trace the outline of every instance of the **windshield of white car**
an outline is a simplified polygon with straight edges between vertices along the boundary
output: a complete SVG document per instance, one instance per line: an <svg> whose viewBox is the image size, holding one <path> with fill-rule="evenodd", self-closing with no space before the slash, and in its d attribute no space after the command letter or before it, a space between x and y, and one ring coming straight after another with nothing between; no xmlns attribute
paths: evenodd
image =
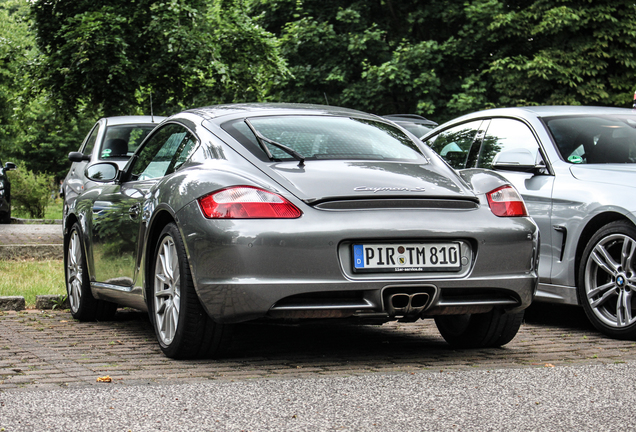
<svg viewBox="0 0 636 432"><path fill-rule="evenodd" d="M296 152L305 160L333 160L337 159L368 160L411 161L419 163L427 163L427 159L422 154L416 143L401 131L392 125L371 120L331 116L292 115L288 116L249 117L249 125L244 119L231 121L221 125L224 129L251 152L262 160L284 161L297 159L284 150L265 140L259 141L250 128L250 124L260 134L268 140L282 145ZM263 149L263 145L267 146L267 152Z"/></svg>
<svg viewBox="0 0 636 432"><path fill-rule="evenodd" d="M543 119L555 142L563 160L573 164L636 163L636 116L601 116L587 115L583 116L557 117Z"/></svg>

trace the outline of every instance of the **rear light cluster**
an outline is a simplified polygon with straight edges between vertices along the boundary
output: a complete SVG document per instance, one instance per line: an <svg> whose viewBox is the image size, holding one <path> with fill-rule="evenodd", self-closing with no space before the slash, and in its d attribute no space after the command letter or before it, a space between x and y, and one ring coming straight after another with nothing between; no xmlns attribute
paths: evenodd
<svg viewBox="0 0 636 432"><path fill-rule="evenodd" d="M497 188L491 191L486 194L491 211L497 216L502 217L513 217L528 216L528 213L524 201L515 189L512 186L508 185Z"/></svg>
<svg viewBox="0 0 636 432"><path fill-rule="evenodd" d="M198 200L201 209L206 218L213 219L272 219L283 218L288 219L301 217L302 213L296 206L281 196L261 189L249 186L237 186L220 190L203 197Z"/></svg>

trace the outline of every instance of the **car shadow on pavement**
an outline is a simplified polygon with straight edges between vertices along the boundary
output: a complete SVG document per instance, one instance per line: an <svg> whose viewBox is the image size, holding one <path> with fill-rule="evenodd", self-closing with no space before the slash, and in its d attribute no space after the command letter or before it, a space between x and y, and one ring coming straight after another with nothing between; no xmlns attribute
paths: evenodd
<svg viewBox="0 0 636 432"><path fill-rule="evenodd" d="M526 311L524 319L526 323L530 323L536 325L541 325L558 327L566 329L576 329L584 331L595 331L593 326L586 316L583 308L578 306L544 303L533 303Z"/></svg>
<svg viewBox="0 0 636 432"><path fill-rule="evenodd" d="M369 367L369 362L381 364L406 364L412 361L421 362L476 362L485 356L493 361L514 351L533 351L540 348L532 347L545 338L545 343L553 344L554 337L565 333L598 334L586 318L582 308L570 306L546 304L534 304L526 312L525 322L516 339L504 348L468 350L457 350L446 343L439 333L432 319L408 323L393 322L382 325L356 325L341 322L285 323L265 320L234 325L230 342L218 359L224 361L235 361L257 364L264 361L299 361L314 364L347 365L351 367ZM120 332L126 332L134 339L147 341L149 351L163 357L156 342L153 328L147 313L133 310L120 309L113 322L94 323L106 332L112 325ZM545 329L546 334L542 336L535 335L538 329Z"/></svg>
<svg viewBox="0 0 636 432"><path fill-rule="evenodd" d="M233 334L233 341L225 355L233 357L274 356L327 356L345 357L351 360L355 358L372 356L376 357L385 355L400 356L434 350L449 350L450 348L439 334L432 320L417 323L394 323L382 325L359 325L328 323L306 324L248 323L235 326Z"/></svg>
<svg viewBox="0 0 636 432"><path fill-rule="evenodd" d="M317 322L300 324L264 320L238 324L232 326L231 340L221 356L224 359L300 357L306 356L313 357L336 357L352 360L361 356L404 356L410 353L435 350L451 351L451 348L438 333L433 320L420 321L416 323L399 323L395 322L382 325L361 325L339 322ZM147 313L128 309L120 309L111 322L93 323L107 331L113 325L119 332L128 331L137 338L155 340L153 327Z"/></svg>

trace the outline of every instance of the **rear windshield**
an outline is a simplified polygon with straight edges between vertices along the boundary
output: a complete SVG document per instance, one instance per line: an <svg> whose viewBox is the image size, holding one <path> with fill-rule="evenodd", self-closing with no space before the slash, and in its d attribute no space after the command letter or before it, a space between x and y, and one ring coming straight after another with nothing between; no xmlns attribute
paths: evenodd
<svg viewBox="0 0 636 432"><path fill-rule="evenodd" d="M248 120L252 127L265 138L290 148L307 160L332 160L336 159L416 161L423 164L427 161L416 144L400 130L391 125L370 120L344 117L312 116L274 116L270 117L255 117ZM258 140L245 120L235 120L221 125L225 130L255 155L264 161L270 160L262 146L266 146L274 161L294 160L289 153L264 140Z"/></svg>
<svg viewBox="0 0 636 432"><path fill-rule="evenodd" d="M573 116L571 117L561 117L547 118L543 120L551 134L563 159L573 164L636 163L636 116Z"/></svg>

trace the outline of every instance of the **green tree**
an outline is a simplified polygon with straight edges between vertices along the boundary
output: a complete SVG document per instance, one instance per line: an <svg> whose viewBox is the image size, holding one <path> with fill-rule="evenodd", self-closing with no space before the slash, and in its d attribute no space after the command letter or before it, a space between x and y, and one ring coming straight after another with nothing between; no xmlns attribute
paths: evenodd
<svg viewBox="0 0 636 432"><path fill-rule="evenodd" d="M45 55L41 68L43 84L53 95L65 112L75 113L82 106L101 111L105 116L148 112L150 92L158 114L170 114L183 108L213 103L263 99L267 88L286 73L285 65L279 55L273 37L256 25L245 12L242 0L205 1L201 0L113 0L97 2L90 0L36 0L33 5L33 14L37 30L37 43Z"/></svg>
<svg viewBox="0 0 636 432"><path fill-rule="evenodd" d="M531 104L594 104L624 106L630 102L636 79L633 65L636 61L635 39L636 9L633 2L608 0L475 0L413 1L376 0L368 1L336 0L252 0L252 11L264 28L276 34L281 42L281 50L293 76L271 90L273 97L280 100L341 105L382 114L405 112L424 114L440 121L467 112L490 107Z"/></svg>
<svg viewBox="0 0 636 432"><path fill-rule="evenodd" d="M0 154L3 160L22 160L26 169L41 173L52 173L59 179L65 175L69 165L67 158L68 152L77 149L96 115L83 112L76 118L63 117L57 110L48 94L39 87L36 73L41 59L31 27L30 16L30 3L26 0L0 0Z"/></svg>
<svg viewBox="0 0 636 432"><path fill-rule="evenodd" d="M407 0L398 2L389 0L357 1L343 0L307 0L300 2L289 0L253 0L252 10L266 29L276 34L281 39L281 51L287 60L293 77L274 89L276 99L300 102L327 103L351 107L382 114L401 112L449 116L446 105L453 95L461 92L469 77L483 65L480 53L487 50L483 40L474 40L484 23L471 23L470 10L464 0L427 1Z"/></svg>
<svg viewBox="0 0 636 432"><path fill-rule="evenodd" d="M45 93L41 92L33 94L29 99L24 99L22 104L14 106L13 129L19 132L13 137L16 148L12 153L14 158L24 161L25 167L37 173L46 173L53 174L58 181L65 177L71 164L68 158L69 152L78 150L84 138L94 124L97 115L83 110L72 116L63 113L58 110L54 102L50 101Z"/></svg>
<svg viewBox="0 0 636 432"><path fill-rule="evenodd" d="M33 41L28 28L28 18L29 9L26 1L14 0L0 1L0 155L5 159L15 153L17 147L15 141L16 130L13 123L14 107L19 103L24 92L23 88L25 84L23 77L28 66L33 59L32 51Z"/></svg>
<svg viewBox="0 0 636 432"><path fill-rule="evenodd" d="M504 47L489 64L485 73L498 95L497 103L509 105L528 104L568 104L628 106L636 84L636 5L633 1L585 0L556 1L514 2L500 14L494 16L488 27Z"/></svg>

